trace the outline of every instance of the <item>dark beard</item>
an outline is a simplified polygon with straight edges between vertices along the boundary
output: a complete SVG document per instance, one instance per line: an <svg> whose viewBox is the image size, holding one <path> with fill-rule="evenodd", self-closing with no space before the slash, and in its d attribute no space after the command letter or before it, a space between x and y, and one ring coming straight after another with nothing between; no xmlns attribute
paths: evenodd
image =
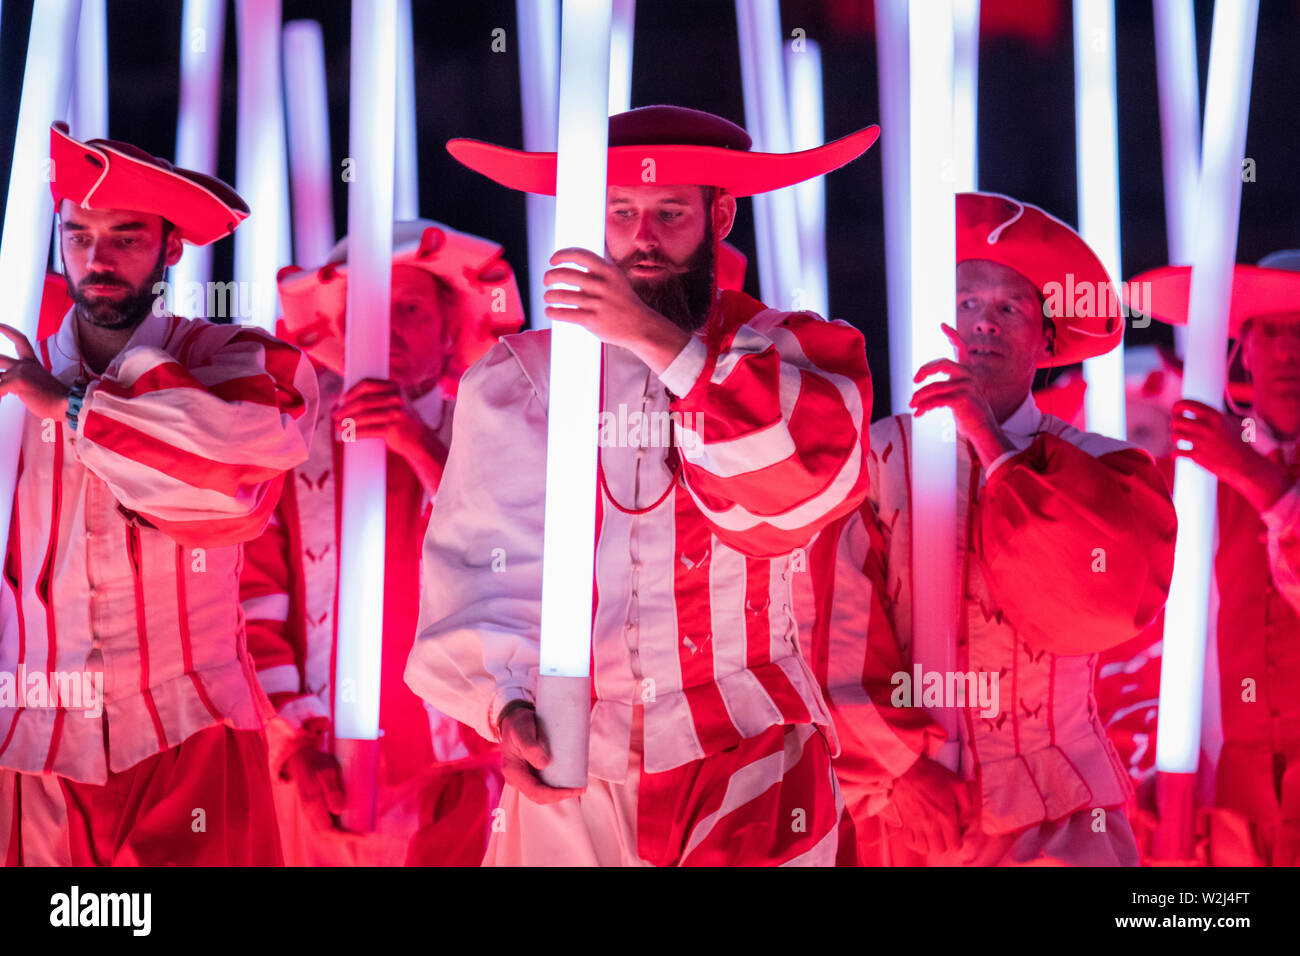
<svg viewBox="0 0 1300 956"><path fill-rule="evenodd" d="M78 318L101 329L116 331L136 328L152 309L157 296L153 289L163 278L166 268L166 244L164 243L151 274L141 286L135 287L111 276L91 272L83 278L81 285L107 285L130 289L132 293L119 300L91 299L72 283L70 277L64 276L68 291L75 304Z"/></svg>
<svg viewBox="0 0 1300 956"><path fill-rule="evenodd" d="M653 280L639 279L629 275L629 280L634 290L645 304L687 332L694 332L702 328L707 319L714 298L714 252L713 231L710 226L697 249L687 261L685 271ZM667 263L663 257L635 252L616 263L625 274L639 262Z"/></svg>

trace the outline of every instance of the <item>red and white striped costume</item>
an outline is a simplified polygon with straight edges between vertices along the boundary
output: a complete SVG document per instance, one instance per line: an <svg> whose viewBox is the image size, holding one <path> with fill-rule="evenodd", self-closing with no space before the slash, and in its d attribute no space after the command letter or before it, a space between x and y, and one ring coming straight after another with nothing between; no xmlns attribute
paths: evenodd
<svg viewBox="0 0 1300 956"><path fill-rule="evenodd" d="M1137 863L1135 845L1121 808L1130 794L1127 774L1106 737L1092 692L1097 652L1137 635L1162 608L1171 576L1176 521L1166 485L1150 456L1134 446L1080 430L1040 412L1030 396L1000 427L1016 449L995 460L986 475L965 441L958 441L958 552L965 598L959 623L957 670L999 674L997 714L983 717L974 701L960 713L961 765L970 790L971 818L963 821L963 846L944 859L914 857L880 835L878 818L893 784L921 754L934 755L944 732L918 708L894 706L894 673L911 671L910 415L889 417L871 426L870 502L835 529L828 529L810 551L810 575L800 619L814 620L811 655L841 730L843 752L837 764L859 835L864 862L1006 863L1048 859L1063 863Z"/></svg>
<svg viewBox="0 0 1300 956"><path fill-rule="evenodd" d="M412 469L400 455L389 453L380 724L382 733L376 830L367 834L315 830L302 812L295 784L278 777L290 749L304 745L303 723L314 718L332 722L339 561L338 496L342 446L334 432L332 414L344 390L340 375L318 364L321 406L309 460L296 468L267 531L249 544L241 581L241 599L248 622L249 642L262 686L278 709L280 719L268 727L276 801L286 861L289 865L477 865L486 844L490 812L501 792L497 748L418 699L401 680L419 612L419 553L429 513L429 499ZM414 411L445 445L450 443L454 403L437 387L413 402Z"/></svg>
<svg viewBox="0 0 1300 956"><path fill-rule="evenodd" d="M56 335L37 345L43 362L61 382L89 381L75 435L64 422L26 418L0 604L0 671L102 673L104 697L101 717L63 707L0 707L0 768L97 784L216 725L259 733L268 710L245 647L244 622L237 596L243 542L260 533L278 499L284 473L306 458L317 397L315 374L298 350L258 330L150 313L100 377L82 363L71 313ZM0 796L0 839L7 838L12 807L8 778Z"/></svg>
<svg viewBox="0 0 1300 956"><path fill-rule="evenodd" d="M678 413L672 429L678 448L646 446L654 437L630 432L602 440L594 587L593 686L589 792L578 801L633 799L609 791L627 779L635 710L644 708L642 780L699 763L781 725L830 725L823 700L800 653L791 595L791 552L862 499L867 487L866 433L872 393L862 337L845 323L771 310L743 294L722 291L708 340L696 335L658 378L628 350L603 348L603 410L616 419L645 424ZM503 338L462 380L453 445L425 543L420 628L407 670L407 682L427 700L486 735L494 735L500 709L513 699L533 700L538 666L550 333L530 332ZM802 799L808 814L839 799L829 773L809 770ZM560 805L527 808L534 831L566 828ZM790 858L835 847L835 826L808 837ZM494 834L489 861L519 862L509 849L518 834ZM508 785L501 805L509 811L518 797ZM825 750L820 733L808 745Z"/></svg>

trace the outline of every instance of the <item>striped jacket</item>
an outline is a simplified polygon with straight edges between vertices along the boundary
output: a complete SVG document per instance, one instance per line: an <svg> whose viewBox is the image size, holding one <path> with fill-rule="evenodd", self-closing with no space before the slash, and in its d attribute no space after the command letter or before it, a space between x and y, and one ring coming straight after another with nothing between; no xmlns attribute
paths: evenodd
<svg viewBox="0 0 1300 956"><path fill-rule="evenodd" d="M1076 429L1038 410L1031 395L1001 426L1015 448L994 461L986 473L965 441L957 442L957 551L965 598L958 624L957 668L978 678L997 676L996 698L987 712L972 700L961 707L958 723L963 775L976 783L978 827L988 834L1004 834L1090 808L1121 806L1130 794L1128 776L1107 739L1092 690L1097 653L1129 639L1146 627L1163 607L1171 579L1176 520L1165 480L1148 454L1133 445ZM818 540L810 551L813 608L801 601L801 619L815 618L811 656L840 728L843 752L837 766L851 812L873 814L882 808L891 784L922 754L934 755L944 733L919 707L899 693L899 673L912 677L911 416L902 414L872 424L869 503ZM826 592L833 568L833 595Z"/></svg>
<svg viewBox="0 0 1300 956"><path fill-rule="evenodd" d="M771 310L740 293L723 292L707 337L695 336L659 378L627 349L604 346L592 660L594 693L589 772L611 782L625 779L634 703L645 704L645 770L659 773L724 749L778 724L829 723L821 695L800 653L791 597L791 552L805 545L819 528L855 507L866 494L871 387L862 337L848 324ZM432 513L424 551L420 626L406 673L409 685L434 705L493 739L499 710L514 699L534 699L538 664L550 333L529 332L503 338L462 380L448 465Z"/></svg>
<svg viewBox="0 0 1300 956"><path fill-rule="evenodd" d="M276 504L285 472L306 458L317 398L315 374L299 351L255 329L150 313L100 377L81 362L74 320L66 318L59 332L38 345L43 363L64 383L89 382L75 434L63 422L26 415L11 529L0 593L0 766L26 772L50 772L94 784L215 724L260 728L267 708L246 650L238 587L243 542L259 534ZM3 694L5 675L23 675L25 685L62 674L65 689L81 683L82 695Z"/></svg>

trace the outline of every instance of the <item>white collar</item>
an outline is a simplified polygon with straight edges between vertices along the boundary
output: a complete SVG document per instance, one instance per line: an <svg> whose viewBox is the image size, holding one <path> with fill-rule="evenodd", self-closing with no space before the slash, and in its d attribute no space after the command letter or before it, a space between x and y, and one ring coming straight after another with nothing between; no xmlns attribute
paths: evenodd
<svg viewBox="0 0 1300 956"><path fill-rule="evenodd" d="M1009 436L1028 438L1038 433L1041 429L1043 416L1037 407L1031 391L1023 401L1000 425L1003 432Z"/></svg>
<svg viewBox="0 0 1300 956"><path fill-rule="evenodd" d="M51 364L56 375L70 367L80 373L83 365L78 333L78 324L74 305L65 316L58 331L51 340ZM119 352L119 356L131 349L141 347L161 347L166 340L173 316L169 313L157 313L152 309L134 330L127 342ZM99 378L87 367L83 370L88 378Z"/></svg>

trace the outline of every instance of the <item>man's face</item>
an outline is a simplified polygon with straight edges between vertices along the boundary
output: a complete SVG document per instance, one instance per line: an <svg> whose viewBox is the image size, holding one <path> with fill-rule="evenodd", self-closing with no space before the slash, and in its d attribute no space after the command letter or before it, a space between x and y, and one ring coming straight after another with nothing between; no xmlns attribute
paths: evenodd
<svg viewBox="0 0 1300 956"><path fill-rule="evenodd" d="M1243 362L1251 374L1255 391L1255 402L1266 419L1270 409L1283 404L1293 408L1300 404L1300 312L1266 315L1252 318L1246 328L1242 341Z"/></svg>
<svg viewBox="0 0 1300 956"><path fill-rule="evenodd" d="M606 255L620 267L644 302L678 325L691 332L703 325L712 302L714 237L725 238L734 218L735 200L722 191L711 206L705 201L704 188L696 185L667 186L647 185L634 187L610 187L607 191Z"/></svg>
<svg viewBox="0 0 1300 956"><path fill-rule="evenodd" d="M166 267L178 261L182 250L181 239L174 229L163 238L163 221L160 216L123 210L86 210L65 199L60 206L60 247L68 289L82 319L104 329L116 330L135 328L150 311L156 298L153 286L162 280Z"/></svg>
<svg viewBox="0 0 1300 956"><path fill-rule="evenodd" d="M1001 264L983 260L968 260L958 264L956 271L957 299L955 327L968 346L966 362L976 380L987 386L1028 388L1040 361L1048 356L1049 350L1041 299L1035 286L1019 273Z"/></svg>
<svg viewBox="0 0 1300 956"><path fill-rule="evenodd" d="M398 265L392 271L390 318L391 341L390 350L390 379L405 388L416 387L442 374L450 344L445 337L437 285L432 275L416 267Z"/></svg>

